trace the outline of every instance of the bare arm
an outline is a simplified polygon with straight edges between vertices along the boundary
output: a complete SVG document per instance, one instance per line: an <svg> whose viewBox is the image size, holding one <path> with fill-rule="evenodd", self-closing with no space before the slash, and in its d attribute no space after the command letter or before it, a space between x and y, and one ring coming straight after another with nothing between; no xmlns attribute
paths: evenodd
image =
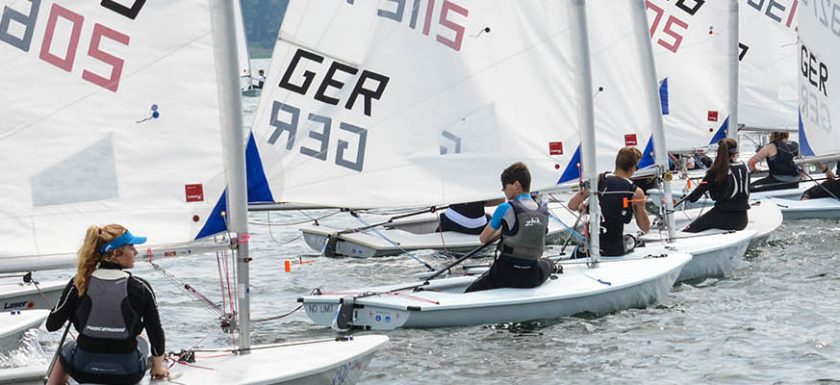
<svg viewBox="0 0 840 385"><path fill-rule="evenodd" d="M585 205L583 204L588 194L588 190L582 190L577 193L569 200L568 205L569 209L577 211L582 211Z"/></svg>
<svg viewBox="0 0 840 385"><path fill-rule="evenodd" d="M767 157L775 155L775 145L771 143L763 147L754 155L749 159L748 164L749 170L753 173L756 169L755 165L760 162L767 158Z"/></svg>
<svg viewBox="0 0 840 385"><path fill-rule="evenodd" d="M500 236L501 230L494 230L488 223L480 235L480 240L482 244L488 243L496 239Z"/></svg>
<svg viewBox="0 0 840 385"><path fill-rule="evenodd" d="M633 198L634 202L633 203L636 222L638 226L642 232L647 233L650 229L650 220L648 216L647 212L645 208L645 201L646 197L644 193L640 188L636 188Z"/></svg>

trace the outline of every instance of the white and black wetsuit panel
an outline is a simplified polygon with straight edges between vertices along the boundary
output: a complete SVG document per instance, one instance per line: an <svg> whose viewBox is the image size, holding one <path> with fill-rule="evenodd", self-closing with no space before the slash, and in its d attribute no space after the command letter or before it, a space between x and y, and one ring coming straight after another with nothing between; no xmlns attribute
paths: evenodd
<svg viewBox="0 0 840 385"><path fill-rule="evenodd" d="M451 206L440 215L440 225L437 231L452 231L469 234L480 234L488 223L488 219L484 209L484 201L473 202L456 204L449 205Z"/></svg>

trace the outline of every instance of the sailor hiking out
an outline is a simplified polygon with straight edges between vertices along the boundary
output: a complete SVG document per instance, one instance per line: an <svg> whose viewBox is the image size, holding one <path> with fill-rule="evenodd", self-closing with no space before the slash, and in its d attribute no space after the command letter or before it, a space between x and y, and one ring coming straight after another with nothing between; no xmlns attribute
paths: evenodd
<svg viewBox="0 0 840 385"><path fill-rule="evenodd" d="M154 379L168 377L168 369L164 366L165 338L158 312L155 296L148 282L121 269L133 267L137 252L134 245L144 243L147 238L134 236L121 225L112 224L103 227L91 226L88 230L83 244L78 253L79 260L76 276L69 281L58 303L47 319L46 326L49 331L57 331L69 320L78 332L78 339L60 346L59 363L51 369L48 385L64 384L68 375L79 383L135 384L146 375L148 357L151 352L151 374ZM149 338L149 342L138 335L145 329Z"/></svg>
<svg viewBox="0 0 840 385"><path fill-rule="evenodd" d="M539 286L555 271L553 262L542 257L548 225L548 211L546 203L537 203L530 195L531 174L525 164L518 162L505 169L501 175L502 190L508 202L498 205L490 221L480 235L481 243L487 243L501 236L497 258L489 270L482 275L467 288L466 292L485 290L504 287L521 288L531 288Z"/></svg>

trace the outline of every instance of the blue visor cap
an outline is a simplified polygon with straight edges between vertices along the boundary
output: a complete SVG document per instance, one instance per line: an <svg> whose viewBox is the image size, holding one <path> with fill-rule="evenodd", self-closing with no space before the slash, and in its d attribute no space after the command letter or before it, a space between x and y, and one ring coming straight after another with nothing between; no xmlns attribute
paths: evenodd
<svg viewBox="0 0 840 385"><path fill-rule="evenodd" d="M100 249L100 253L105 254L120 247L127 245L131 245L142 244L147 241L147 237L139 237L135 236L126 230L124 234L112 240L104 245Z"/></svg>

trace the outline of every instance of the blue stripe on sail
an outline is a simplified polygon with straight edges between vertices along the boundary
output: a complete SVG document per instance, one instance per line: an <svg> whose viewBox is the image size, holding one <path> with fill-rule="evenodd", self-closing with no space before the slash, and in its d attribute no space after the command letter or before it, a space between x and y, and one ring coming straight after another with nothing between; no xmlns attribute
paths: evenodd
<svg viewBox="0 0 840 385"><path fill-rule="evenodd" d="M248 188L248 203L273 203L274 199L267 181L259 152L252 132L246 148L246 168Z"/></svg>
<svg viewBox="0 0 840 385"><path fill-rule="evenodd" d="M652 135L647 143L642 154L642 159L640 160L638 168L641 169L649 166L654 164L655 162L653 147L653 137Z"/></svg>
<svg viewBox="0 0 840 385"><path fill-rule="evenodd" d="M580 163L580 153L581 149L579 144L569 163L565 169L561 177L556 184L564 183L570 181L575 180L580 178L580 171L579 167Z"/></svg>
<svg viewBox="0 0 840 385"><path fill-rule="evenodd" d="M660 84L659 91L661 106L663 116L664 115L669 115L669 109L668 86L668 78L664 78Z"/></svg>
<svg viewBox="0 0 840 385"><path fill-rule="evenodd" d="M255 141L253 134L251 134L246 148L246 172L248 188L247 194L249 203L262 202L274 202L273 196L266 178L260 156ZM195 238L198 239L217 234L227 230L226 223L221 213L226 210L226 189L222 194L204 226Z"/></svg>
<svg viewBox="0 0 840 385"><path fill-rule="evenodd" d="M226 189L222 194L203 227L196 237L198 239L214 235L226 231L227 227L224 218L221 213L226 210Z"/></svg>
<svg viewBox="0 0 840 385"><path fill-rule="evenodd" d="M804 130L804 126L801 117L801 112L798 117L799 119L798 127L800 151L801 155L806 156L813 156L816 155L809 144L807 137Z"/></svg>
<svg viewBox="0 0 840 385"><path fill-rule="evenodd" d="M711 140L709 144L712 145L716 144L722 139L727 137L728 121L729 118L727 118L720 127Z"/></svg>

